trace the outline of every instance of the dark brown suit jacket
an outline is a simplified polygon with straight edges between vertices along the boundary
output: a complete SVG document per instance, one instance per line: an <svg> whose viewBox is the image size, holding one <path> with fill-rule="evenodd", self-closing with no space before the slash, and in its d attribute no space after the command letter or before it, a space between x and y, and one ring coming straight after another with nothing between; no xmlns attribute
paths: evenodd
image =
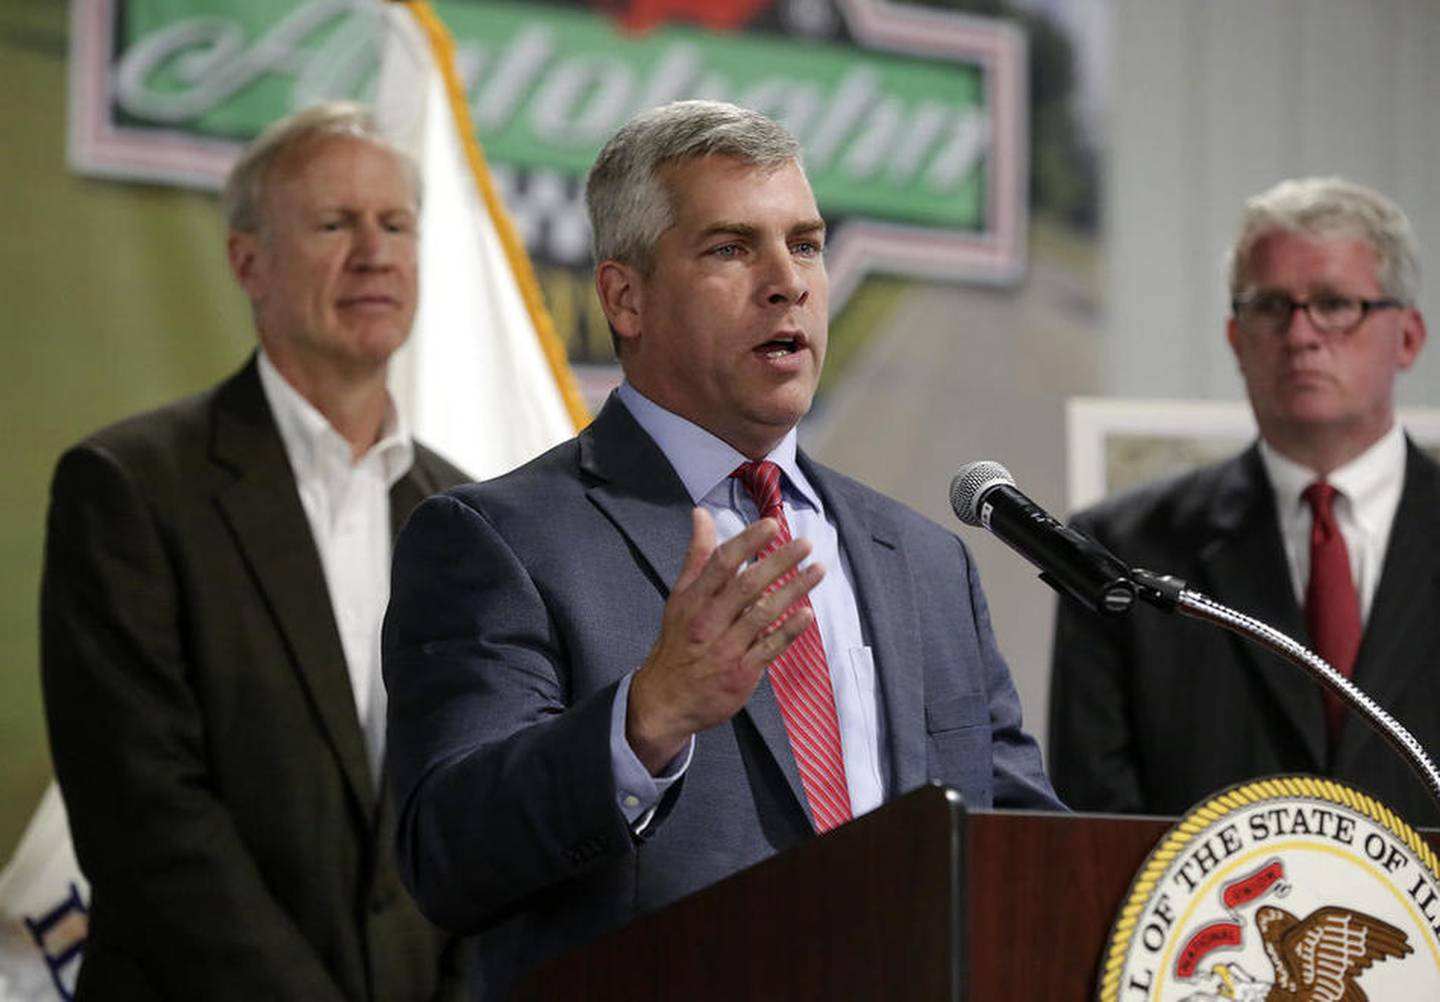
<svg viewBox="0 0 1440 1002"><path fill-rule="evenodd" d="M370 770L319 556L253 360L215 389L105 429L64 453L52 484L42 595L42 673L53 756L81 865L92 885L91 923L79 988L80 999L407 1000L462 997L461 948L422 919L399 883L393 859L395 809ZM390 491L395 528L423 497L467 478L418 444L414 466Z"/></svg>
<svg viewBox="0 0 1440 1002"><path fill-rule="evenodd" d="M1327 746L1320 689L1297 667L1212 625L1139 607L1125 617L1103 618L1063 601L1057 619L1052 679L1049 756L1055 788L1073 809L1178 814L1232 783L1282 772L1331 776L1379 797L1413 824L1436 826L1440 814L1404 761L1367 725L1351 714L1336 747ZM1228 461L1119 496L1076 516L1074 524L1132 565L1178 575L1192 587L1309 645L1303 614L1294 596L1269 483L1257 449L1253 447ZM1354 670L1354 680L1415 734L1432 755L1440 754L1440 467L1409 444L1402 493L1381 575Z"/></svg>

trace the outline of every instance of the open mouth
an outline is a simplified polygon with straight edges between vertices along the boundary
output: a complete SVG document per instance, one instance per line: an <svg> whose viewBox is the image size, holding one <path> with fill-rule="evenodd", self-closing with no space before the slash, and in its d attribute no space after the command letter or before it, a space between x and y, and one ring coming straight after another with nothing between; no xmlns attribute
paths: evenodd
<svg viewBox="0 0 1440 1002"><path fill-rule="evenodd" d="M807 346L803 335L793 334L780 334L759 345L755 350L759 354L768 359L779 358L794 354Z"/></svg>

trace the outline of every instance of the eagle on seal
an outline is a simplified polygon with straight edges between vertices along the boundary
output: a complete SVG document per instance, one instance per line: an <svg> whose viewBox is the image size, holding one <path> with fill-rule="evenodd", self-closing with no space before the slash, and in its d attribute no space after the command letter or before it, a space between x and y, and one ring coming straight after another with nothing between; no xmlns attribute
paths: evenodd
<svg viewBox="0 0 1440 1002"><path fill-rule="evenodd" d="M1403 957L1413 952L1405 932L1375 917L1336 906L1321 907L1302 920L1286 910L1268 904L1258 908L1253 918L1276 977L1265 1002L1367 1002L1368 997L1355 980L1376 961Z"/></svg>

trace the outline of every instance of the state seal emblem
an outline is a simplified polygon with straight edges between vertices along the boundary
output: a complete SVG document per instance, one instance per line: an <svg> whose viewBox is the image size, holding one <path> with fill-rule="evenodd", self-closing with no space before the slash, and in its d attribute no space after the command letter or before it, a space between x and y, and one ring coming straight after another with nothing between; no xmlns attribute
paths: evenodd
<svg viewBox="0 0 1440 1002"><path fill-rule="evenodd" d="M1382 804L1340 783L1308 777L1280 777L1236 786L1199 806L1167 833L1140 868L1115 921L1101 967L1097 995L1101 1002L1353 1002L1440 999L1440 864L1430 844Z"/></svg>

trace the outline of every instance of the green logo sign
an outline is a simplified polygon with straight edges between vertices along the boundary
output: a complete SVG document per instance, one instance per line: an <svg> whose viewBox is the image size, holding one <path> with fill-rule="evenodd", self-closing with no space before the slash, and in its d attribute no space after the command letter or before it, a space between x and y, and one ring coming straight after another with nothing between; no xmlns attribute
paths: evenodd
<svg viewBox="0 0 1440 1002"><path fill-rule="evenodd" d="M807 170L822 210L833 223L829 262L837 303L870 268L1006 282L1023 270L1025 135L1023 116L1023 41L1008 24L873 0L729 0L648 2L646 31L626 24L625 2L535 4L438 0L433 8L455 37L458 69L479 137L538 259L573 265L583 263L584 241L571 239L549 247L542 236L562 214L584 229L577 190L603 140L636 111L685 96L721 98L761 110L787 125L804 145ZM376 84L383 3L374 0L72 0L71 161L83 173L217 187L240 145L271 121L297 107L326 98L368 98ZM739 30L711 31L696 23L717 12Z"/></svg>

